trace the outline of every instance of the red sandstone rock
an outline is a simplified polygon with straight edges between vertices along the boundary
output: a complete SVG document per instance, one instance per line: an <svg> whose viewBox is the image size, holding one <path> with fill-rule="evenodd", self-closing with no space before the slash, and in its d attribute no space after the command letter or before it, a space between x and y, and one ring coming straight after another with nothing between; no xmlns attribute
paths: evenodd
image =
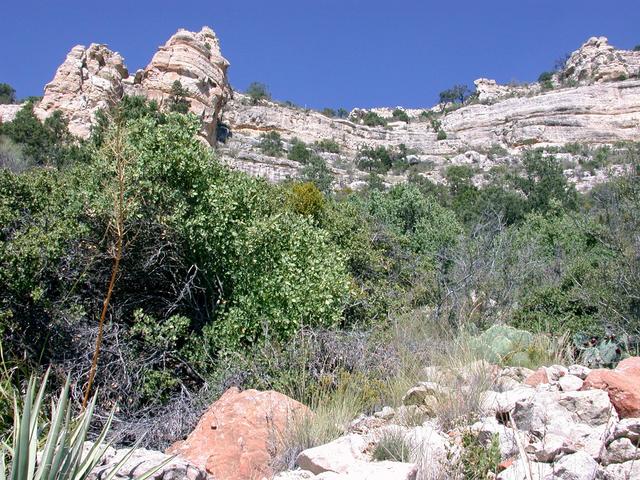
<svg viewBox="0 0 640 480"><path fill-rule="evenodd" d="M266 477L271 479L272 473L270 463L274 449L274 444L295 415L310 414L308 408L300 403L284 395L274 391L266 391L248 390L241 392L236 388L231 388L224 393L220 399L213 404L200 420L192 433L183 441L175 443L166 452L180 455L199 467L204 468L217 479L232 480L242 480Z"/></svg>
<svg viewBox="0 0 640 480"><path fill-rule="evenodd" d="M640 357L630 357L620 362L618 366L615 370L603 369L592 370L585 379L582 390L593 388L604 390L608 392L610 399L618 414L622 418L631 418L640 417Z"/></svg>
<svg viewBox="0 0 640 480"><path fill-rule="evenodd" d="M535 387L541 384L545 384L549 383L549 379L545 368L541 367L533 373L526 378L523 383L530 386Z"/></svg>

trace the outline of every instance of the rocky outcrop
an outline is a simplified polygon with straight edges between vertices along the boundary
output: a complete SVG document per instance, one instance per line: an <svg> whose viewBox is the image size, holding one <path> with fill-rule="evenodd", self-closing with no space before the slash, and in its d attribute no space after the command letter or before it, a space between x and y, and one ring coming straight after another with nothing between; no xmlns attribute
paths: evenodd
<svg viewBox="0 0 640 480"><path fill-rule="evenodd" d="M187 93L186 97L190 104L190 111L203 120L205 137L209 143L214 144L217 121L221 110L231 96L231 91L227 78L228 61L222 56L218 38L210 27L205 27L197 33L181 29L169 39L165 45L160 48L144 71L136 73L135 77L126 81L126 93L138 93L158 102L161 107L165 106L171 95L171 90L175 81L179 81Z"/></svg>
<svg viewBox="0 0 640 480"><path fill-rule="evenodd" d="M499 480L586 480L636 478L639 471L635 465L640 461L640 417L620 419L613 399L606 390L596 388L577 390L578 386L599 370L591 371L582 365L542 367L535 372L521 367L510 367L499 369L477 362L466 367L451 370L432 367L426 368L424 380L408 391L404 402L411 405L394 408L386 407L372 416L362 416L352 422L345 435L331 442L304 451L296 458L299 470L278 474L277 480L379 478L383 480L421 478L459 478L459 461L463 456L463 438L471 433L480 443L489 449L497 439L502 462L495 478ZM458 395L471 395L471 385L485 384L479 378L467 375L472 366L474 371L483 371L490 389L481 394L477 412L478 420L471 425L460 425L452 430L443 430L432 404L434 398L442 404L458 401ZM404 441L409 462L375 461L374 453L391 433L395 445ZM615 373L633 379L640 366L640 357L623 361ZM407 424L404 416L406 409L417 409L423 416L412 415L413 423ZM452 389L451 379L463 380ZM422 425L416 425L416 418L421 418Z"/></svg>
<svg viewBox="0 0 640 480"><path fill-rule="evenodd" d="M61 110L69 122L69 129L72 134L84 138L89 136L94 116L97 110L106 108L119 100L124 93L122 81L128 77L128 72L120 55L109 50L105 45L97 44L91 44L88 48L81 46L76 46L70 51L62 65L58 69L53 80L46 85L43 98L34 111L42 121L56 110Z"/></svg>
<svg viewBox="0 0 640 480"><path fill-rule="evenodd" d="M190 111L203 119L203 135L208 142L215 143L215 133L220 111L231 95L227 77L228 62L221 54L218 38L209 27L204 27L200 32L178 31L164 46L160 47L147 67L130 76L121 55L110 50L106 45L92 44L88 47L78 46L73 48L57 71L53 79L45 88L43 99L34 111L40 119L45 119L56 110L61 110L69 122L69 129L72 134L84 138L89 136L96 111L107 108L120 100L124 94L145 96L156 101L162 106L166 106L174 82L179 81L187 93L186 97L190 104Z"/></svg>
<svg viewBox="0 0 640 480"><path fill-rule="evenodd" d="M248 390L241 392L236 388L231 388L222 395L201 418L193 432L184 441L178 442L169 448L167 453L176 454L188 460L200 468L204 469L216 478L228 480L243 480L253 478L269 477L272 473L270 464L278 438L295 416L309 414L307 407L277 392L271 391L261 392L254 390Z"/></svg>
<svg viewBox="0 0 640 480"><path fill-rule="evenodd" d="M0 105L0 124L13 121L17 113L23 106L22 104L8 104L6 105Z"/></svg>
<svg viewBox="0 0 640 480"><path fill-rule="evenodd" d="M628 52L617 50L609 44L607 37L592 37L576 51L572 53L565 64L561 74L562 79L566 82L571 82L582 85L600 82L607 82L625 79L638 75L640 63L640 52Z"/></svg>

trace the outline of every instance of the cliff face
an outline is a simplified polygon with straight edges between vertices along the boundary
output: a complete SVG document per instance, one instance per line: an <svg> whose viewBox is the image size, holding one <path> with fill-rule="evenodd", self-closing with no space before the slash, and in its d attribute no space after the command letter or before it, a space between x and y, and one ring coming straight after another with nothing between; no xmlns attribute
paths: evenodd
<svg viewBox="0 0 640 480"><path fill-rule="evenodd" d="M199 32L179 31L156 53L147 67L130 76L122 57L108 49L105 45L93 44L88 47L78 46L73 48L62 65L58 69L52 81L46 85L43 98L35 111L39 118L45 119L56 110L61 110L68 119L70 132L82 138L88 137L96 111L116 103L124 94L145 96L158 102L161 107L166 105L174 81L180 81L190 102L190 111L203 119L203 136L212 144L215 139L215 128L221 109L232 94L227 79L228 61L221 55L218 38L210 28L205 27Z"/></svg>
<svg viewBox="0 0 640 480"><path fill-rule="evenodd" d="M442 181L442 171L450 164L471 164L480 175L498 164L516 164L523 149L534 146L559 147L576 142L597 146L640 140L640 52L617 50L603 37L592 38L570 55L563 68L553 74L547 84L501 85L490 79L476 79L476 95L462 107L438 105L425 109L405 109L410 122L394 121L391 107L369 110L389 120L386 127L367 127L359 120L368 110L355 109L347 119L330 118L317 112L265 101L253 105L246 96L232 92L227 79L228 62L222 55L218 39L210 28L204 27L200 32L178 31L156 53L147 67L130 75L120 55L99 44L74 47L47 86L35 113L42 119L61 109L68 119L71 132L80 137L89 136L95 112L116 102L124 95L144 95L166 108L174 81L180 81L190 103L190 111L203 119L202 137L213 146L216 142L216 127L220 119L230 127L234 137L218 148L221 158L231 166L276 181L297 176L302 168L299 163L263 155L258 147L260 134L271 131L278 131L286 142L295 137L310 143L332 138L341 146L340 154L321 154L336 174L336 186L358 187L368 174L357 169L357 154L363 146L407 147L411 152L410 164L421 174L435 181ZM593 172L583 175L569 168L579 188L590 188L596 180L605 178L611 172ZM17 110L16 105L0 106L0 121L10 121ZM386 175L385 182L394 183L406 178L406 174ZM439 140L434 126L446 133L446 140ZM502 156L489 155L490 150L506 152Z"/></svg>
<svg viewBox="0 0 640 480"><path fill-rule="evenodd" d="M595 146L640 140L640 52L614 50L603 37L590 39L568 59L564 67L553 75L552 89L537 83L526 85L498 85L494 80L480 79L476 81L476 98L466 105L448 112L442 105L427 109L407 109L410 123L390 121L386 127L367 127L356 120L365 110L355 110L349 117L354 121L326 117L319 113L268 102L252 105L245 96L237 94L235 100L228 104L222 119L231 126L234 137L221 151L227 162L250 173L264 176L275 181L296 175L301 165L285 160L262 156L257 149L258 137L266 131L278 131L285 141L295 137L309 143L332 138L342 146L341 155L324 155L338 178L337 185L357 187L366 175L356 169L355 157L362 146L398 146L402 144L415 152L411 160L413 164L429 164L429 169L421 168L422 175L441 182L443 169L450 164L465 163L477 167L479 173L488 172L495 164L516 164L523 149L534 147L561 147L575 142ZM611 172L585 172L577 176L575 169L567 169L579 188L588 189ZM436 115L447 138L439 141L431 122L420 116L426 110ZM370 110L391 121L393 108ZM498 147L508 153L501 158L490 157L487 152ZM387 183L401 181L405 176L386 175ZM614 171L625 171L615 166Z"/></svg>

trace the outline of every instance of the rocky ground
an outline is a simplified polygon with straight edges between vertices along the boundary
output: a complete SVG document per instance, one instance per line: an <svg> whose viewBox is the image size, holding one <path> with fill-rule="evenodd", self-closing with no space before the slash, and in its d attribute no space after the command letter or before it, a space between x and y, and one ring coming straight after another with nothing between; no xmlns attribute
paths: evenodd
<svg viewBox="0 0 640 480"><path fill-rule="evenodd" d="M295 469L275 474L272 468L280 443L292 421L302 415L314 415L306 407L279 393L231 389L212 405L186 440L171 447L167 453L178 455L152 478L159 480L254 479L301 480L411 480L461 478L461 463L465 461L465 438L470 435L487 451L494 449L500 463L497 474L489 473L486 478L502 480L595 480L624 480L640 478L640 356L622 360L615 370L602 369L592 370L580 365L543 367L536 371L520 367L499 368L484 361L474 362L454 372L430 367L424 370L424 380L409 390L398 408L385 407L370 416L365 415L353 420L344 435L326 444L304 450L295 457ZM453 404L462 397L475 395L479 378L490 380L485 391L480 392L475 421L446 429L435 415L434 405L444 397ZM170 457L166 454L140 449L120 471L118 478L127 480ZM93 478L101 480L127 451L110 449ZM380 458L380 450L399 443L406 446L406 457L400 461Z"/></svg>

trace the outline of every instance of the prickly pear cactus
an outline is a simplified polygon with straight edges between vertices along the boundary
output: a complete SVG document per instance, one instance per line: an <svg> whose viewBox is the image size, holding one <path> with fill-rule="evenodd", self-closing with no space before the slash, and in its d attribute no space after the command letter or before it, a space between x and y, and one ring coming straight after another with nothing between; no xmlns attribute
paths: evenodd
<svg viewBox="0 0 640 480"><path fill-rule="evenodd" d="M471 340L471 345L473 350L490 362L495 363L507 363L521 365L526 365L529 360L529 355L528 350L532 343L533 339L533 335L529 332L504 325L494 325L481 334Z"/></svg>
<svg viewBox="0 0 640 480"><path fill-rule="evenodd" d="M614 368L624 355L622 346L615 341L615 337L611 336L601 341L595 338L590 338L583 334L578 334L573 337L574 345L578 353L578 358L580 363L590 368Z"/></svg>

